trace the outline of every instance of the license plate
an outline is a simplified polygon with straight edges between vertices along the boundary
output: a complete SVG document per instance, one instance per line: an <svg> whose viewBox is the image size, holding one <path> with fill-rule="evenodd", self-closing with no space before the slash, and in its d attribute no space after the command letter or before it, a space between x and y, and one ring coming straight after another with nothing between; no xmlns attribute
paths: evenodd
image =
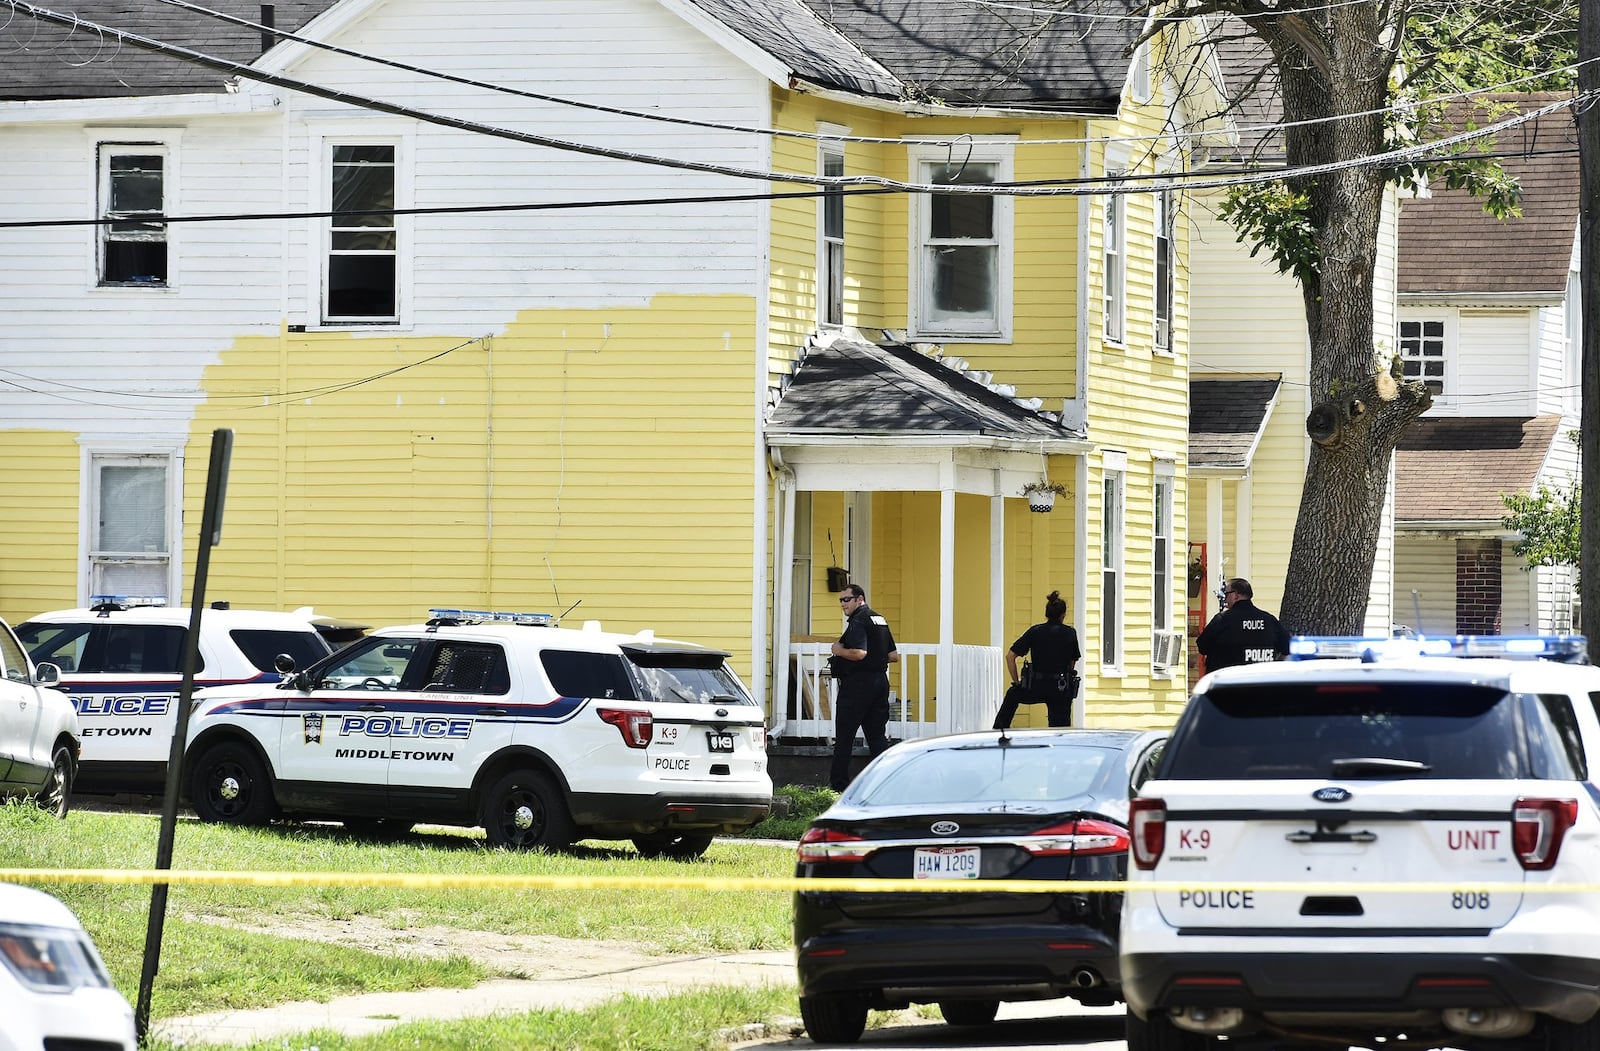
<svg viewBox="0 0 1600 1051"><path fill-rule="evenodd" d="M732 732L707 732L707 739L709 751L713 753L732 753L735 749L735 738Z"/></svg>
<svg viewBox="0 0 1600 1051"><path fill-rule="evenodd" d="M915 879L949 880L954 879L978 879L980 872L980 847L938 847L934 848L916 848L914 855L914 866L913 875Z"/></svg>

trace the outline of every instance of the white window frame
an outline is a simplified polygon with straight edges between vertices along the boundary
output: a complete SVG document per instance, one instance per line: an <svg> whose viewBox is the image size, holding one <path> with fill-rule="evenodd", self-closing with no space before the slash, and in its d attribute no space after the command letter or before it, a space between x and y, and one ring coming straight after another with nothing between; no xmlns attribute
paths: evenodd
<svg viewBox="0 0 1600 1051"><path fill-rule="evenodd" d="M1574 414L1580 411L1582 398L1582 289L1579 271L1569 271L1564 306L1564 373L1563 380L1564 394L1563 405L1566 411Z"/></svg>
<svg viewBox="0 0 1600 1051"><path fill-rule="evenodd" d="M127 562L165 563L165 594L169 605L179 605L183 596L182 575L182 484L183 458L181 442L161 443L130 439L124 443L100 443L81 445L80 480L79 570L77 586L80 605L87 605L91 595L101 593L96 587L97 571L102 566ZM109 466L159 466L164 468L166 487L164 512L166 525L165 549L161 551L117 552L99 550L100 474L102 469Z"/></svg>
<svg viewBox="0 0 1600 1051"><path fill-rule="evenodd" d="M996 254L993 318L932 320L928 315L933 273L924 256L935 247L931 233L934 193L906 194L909 210L910 255L908 299L909 326L917 339L1010 342L1013 330L1012 304L1013 300L1014 200L1008 195L992 196L993 206L991 238L981 240L964 238L951 244L992 245ZM934 170L952 165L977 164L994 166L994 182L1001 183L1013 180L1014 138L961 140L959 145L910 142L908 146L908 164L911 182L932 183Z"/></svg>
<svg viewBox="0 0 1600 1051"><path fill-rule="evenodd" d="M1437 378L1441 390L1433 392L1436 398L1448 398L1454 395L1454 344L1453 319L1444 312L1432 313L1415 312L1399 318L1396 323L1395 351L1401 362L1403 369L1414 361L1418 366L1418 378L1428 379L1423 368L1431 359L1437 361L1441 373ZM1430 325L1438 325L1437 341L1440 353L1435 358L1419 352L1432 340L1427 332ZM1419 353L1407 353L1407 341L1416 341ZM1417 336L1406 336L1407 326L1418 326Z"/></svg>
<svg viewBox="0 0 1600 1051"><path fill-rule="evenodd" d="M1105 197L1102 210L1102 262L1104 337L1106 341L1121 344L1125 342L1126 324L1126 232L1127 220L1126 195L1112 194ZM1108 175L1120 174L1108 171Z"/></svg>
<svg viewBox="0 0 1600 1051"><path fill-rule="evenodd" d="M103 219L108 216L110 201L110 157L130 155L159 155L163 160L161 214L178 214L181 209L179 198L180 179L178 146L183 138L181 129L121 128L89 128L91 162L94 174L89 213ZM163 223L162 238L166 254L166 279L161 282L108 281L104 280L106 244L113 239L110 224L97 224L88 247L88 289L101 292L149 294L173 290L178 286L179 241L178 227Z"/></svg>
<svg viewBox="0 0 1600 1051"><path fill-rule="evenodd" d="M1155 246L1154 331L1154 349L1157 354L1173 355L1173 326L1175 311L1177 270L1176 229L1177 194L1175 190L1158 190L1154 195L1155 213Z"/></svg>
<svg viewBox="0 0 1600 1051"><path fill-rule="evenodd" d="M1152 639L1178 631L1175 622L1176 609L1173 600L1175 584L1175 525L1173 517L1174 506L1175 464L1172 460L1158 459L1154 463L1152 503ZM1170 676L1176 673L1173 664L1155 660L1156 654L1152 654L1152 673Z"/></svg>
<svg viewBox="0 0 1600 1051"><path fill-rule="evenodd" d="M1104 674L1120 674L1124 663L1125 646L1124 629L1126 598L1125 545L1127 453L1109 451L1104 454L1102 483L1101 528L1100 632L1101 664Z"/></svg>
<svg viewBox="0 0 1600 1051"><path fill-rule="evenodd" d="M819 327L839 327L845 323L844 294L846 259L845 195L839 189L827 189L817 200L817 243L816 296L817 322ZM823 140L818 142L818 173L825 176L845 174L846 149L844 142ZM835 125L823 124L818 126L818 133L825 135L848 135L848 129ZM830 231L829 214L836 210L838 222L837 233ZM830 306L837 306L837 317L829 310Z"/></svg>
<svg viewBox="0 0 1600 1051"><path fill-rule="evenodd" d="M308 330L391 329L412 327L415 279L413 222L411 215L394 215L396 280L395 285L396 310L392 318L338 318L327 315L329 267L332 249L332 220L326 218L312 219L308 273L317 275L316 285L309 290L305 308L306 326ZM414 165L414 128L400 122L362 121L358 125L332 122L312 128L309 146L309 198L316 212L332 211L332 157L335 146L392 146L395 150L395 209L401 210L413 207Z"/></svg>
<svg viewBox="0 0 1600 1051"><path fill-rule="evenodd" d="M1138 105L1150 101L1153 91L1151 69L1151 42L1147 40L1138 46L1131 60L1128 81L1129 94L1132 101Z"/></svg>

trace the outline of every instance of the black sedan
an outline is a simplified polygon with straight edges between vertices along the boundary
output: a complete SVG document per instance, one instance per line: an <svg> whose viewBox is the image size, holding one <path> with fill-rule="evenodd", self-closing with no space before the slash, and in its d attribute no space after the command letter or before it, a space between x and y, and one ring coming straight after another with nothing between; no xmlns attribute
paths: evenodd
<svg viewBox="0 0 1600 1051"><path fill-rule="evenodd" d="M835 804L814 820L798 846L797 878L816 880L820 889L798 891L794 901L794 930L804 1023L813 1040L849 1044L862 1035L869 1009L899 1009L912 1003L937 1002L946 1021L955 1025L988 1025L1002 1002L1071 996L1088 1005L1108 1005L1121 999L1117 941L1121 893L1073 892L1071 881L1125 879L1129 841L1127 823L1129 794L1151 774L1166 734L1148 731L1053 729L971 733L903 742L874 759ZM929 891L830 892L825 880L883 878L925 880ZM1004 892L1007 880L1059 880L1060 892ZM991 881L995 891L939 891L967 879Z"/></svg>

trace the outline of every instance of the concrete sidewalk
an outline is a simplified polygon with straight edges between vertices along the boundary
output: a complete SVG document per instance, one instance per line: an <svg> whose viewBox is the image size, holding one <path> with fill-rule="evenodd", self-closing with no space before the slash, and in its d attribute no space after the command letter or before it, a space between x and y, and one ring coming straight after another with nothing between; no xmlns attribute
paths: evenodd
<svg viewBox="0 0 1600 1051"><path fill-rule="evenodd" d="M176 1043L239 1047L259 1039L285 1036L321 1028L356 1036L374 1033L402 1023L423 1020L442 1020L553 1009L583 1008L624 995L665 995L701 989L713 985L792 985L796 977L792 951L760 951L700 956L647 956L634 950L613 947L599 953L586 943L573 943L583 965L580 969L553 964L550 975L535 978L493 980L468 989L434 989L349 996L328 1003L296 1002L263 1009L220 1012L157 1021L151 1026L153 1036Z"/></svg>

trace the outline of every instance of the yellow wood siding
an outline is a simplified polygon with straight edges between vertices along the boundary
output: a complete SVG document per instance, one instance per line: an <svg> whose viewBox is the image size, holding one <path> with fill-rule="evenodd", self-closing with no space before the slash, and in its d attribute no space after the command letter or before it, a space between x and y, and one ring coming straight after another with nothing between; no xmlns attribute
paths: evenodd
<svg viewBox="0 0 1600 1051"><path fill-rule="evenodd" d="M213 553L209 593L240 605L282 609L314 603L319 611L373 624L417 621L431 605L561 612L577 601L568 625L595 618L617 631L644 628L728 646L745 672L750 666L749 572L753 562L755 304L746 297L660 297L643 308L584 311L527 311L492 340L320 333L239 340L205 376L210 400L194 420L185 493L187 520L198 523L211 430L226 425L237 432L222 546Z"/></svg>
<svg viewBox="0 0 1600 1051"><path fill-rule="evenodd" d="M6 432L9 479L18 498L9 517L7 557L0 561L0 611L12 626L39 612L72 606L76 603L78 554L81 451L73 435L39 430L15 430Z"/></svg>

